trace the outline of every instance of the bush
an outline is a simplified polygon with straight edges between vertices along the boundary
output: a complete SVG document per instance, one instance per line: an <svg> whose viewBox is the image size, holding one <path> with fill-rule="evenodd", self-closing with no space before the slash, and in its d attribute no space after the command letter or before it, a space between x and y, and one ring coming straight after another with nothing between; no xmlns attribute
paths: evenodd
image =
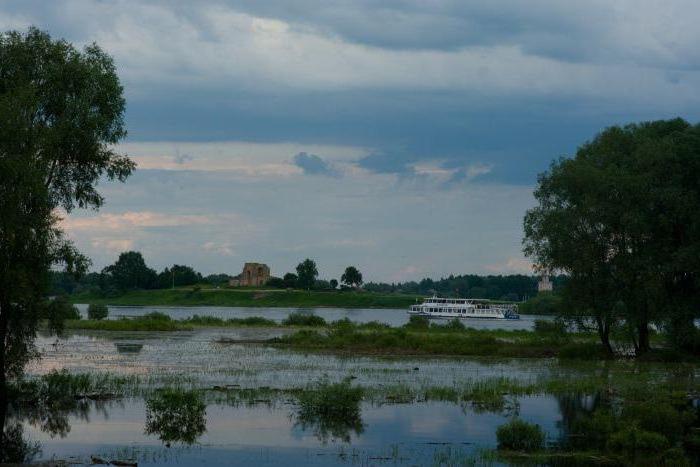
<svg viewBox="0 0 700 467"><path fill-rule="evenodd" d="M201 316L196 314L183 321L189 324L199 325L206 326L223 326L225 322L222 318L215 317L211 316Z"/></svg>
<svg viewBox="0 0 700 467"><path fill-rule="evenodd" d="M295 312L296 313L291 313L283 320L282 324L289 326L307 326L316 327L325 326L326 322L324 318L319 316Z"/></svg>
<svg viewBox="0 0 700 467"><path fill-rule="evenodd" d="M158 321L171 321L171 320L170 316L164 313L160 312L152 312L141 316L143 317L137 319L140 319Z"/></svg>
<svg viewBox="0 0 700 467"><path fill-rule="evenodd" d="M286 287L285 281L281 278L275 277L271 277L265 284L266 287L275 288L281 289Z"/></svg>
<svg viewBox="0 0 700 467"><path fill-rule="evenodd" d="M567 328L565 323L561 320L549 320L539 319L534 321L534 329L535 333L548 336L559 336L564 337L567 333Z"/></svg>
<svg viewBox="0 0 700 467"><path fill-rule="evenodd" d="M229 324L245 326L275 326L278 324L273 320L262 317L254 316L253 317L239 318L231 318L226 322Z"/></svg>
<svg viewBox="0 0 700 467"><path fill-rule="evenodd" d="M65 296L59 296L49 302L42 310L41 317L48 320L48 324L50 329L58 333L62 332L64 328L64 321L69 320L80 320L81 316L77 308L70 303Z"/></svg>
<svg viewBox="0 0 700 467"><path fill-rule="evenodd" d="M512 421L498 427L497 432L498 448L518 451L531 452L541 450L544 446L545 435L539 425L529 423L519 419L513 419Z"/></svg>
<svg viewBox="0 0 700 467"><path fill-rule="evenodd" d="M541 293L519 305L519 310L520 314L556 315L560 313L563 305L561 296L554 293Z"/></svg>
<svg viewBox="0 0 700 467"><path fill-rule="evenodd" d="M624 456L634 457L640 455L664 452L669 446L669 442L663 435L643 430L634 425L611 435L608 445L608 449Z"/></svg>
<svg viewBox="0 0 700 467"><path fill-rule="evenodd" d="M93 320L101 320L107 318L109 312L107 305L97 304L89 304L87 312L88 319Z"/></svg>
<svg viewBox="0 0 700 467"><path fill-rule="evenodd" d="M409 318L409 322L404 325L405 328L415 330L427 330L430 326L430 322L428 317L417 315L411 315Z"/></svg>
<svg viewBox="0 0 700 467"><path fill-rule="evenodd" d="M681 411L677 410L669 404L664 402L645 401L641 403L630 404L625 407L622 414L623 419L638 425L642 430L660 434L672 441L679 441L683 436L687 429L694 421L694 415L687 411Z"/></svg>
<svg viewBox="0 0 700 467"><path fill-rule="evenodd" d="M452 332L460 332L466 329L463 323L457 318L455 318L442 325L440 325L433 323L430 327L434 329Z"/></svg>

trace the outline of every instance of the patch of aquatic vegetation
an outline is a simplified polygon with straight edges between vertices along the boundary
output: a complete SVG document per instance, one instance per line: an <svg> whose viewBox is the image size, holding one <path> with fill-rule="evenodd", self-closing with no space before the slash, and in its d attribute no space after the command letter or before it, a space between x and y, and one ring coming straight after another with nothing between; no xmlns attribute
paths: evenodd
<svg viewBox="0 0 700 467"><path fill-rule="evenodd" d="M134 393L139 385L139 378L132 376L124 376L107 373L94 373L72 374L65 370L53 370L47 374L37 378L24 379L12 382L9 386L9 399L14 402L30 404L42 404L59 405L74 400L86 399L97 400L109 399Z"/></svg>
<svg viewBox="0 0 700 467"><path fill-rule="evenodd" d="M324 443L331 439L339 439L345 442L349 442L352 434L358 435L365 431L361 416L361 404L364 392L363 388L352 385L351 380L346 379L340 382L332 383L325 381L321 381L305 389L297 394L298 406L296 413L296 424L305 430L312 429L318 438Z"/></svg>
<svg viewBox="0 0 700 467"><path fill-rule="evenodd" d="M409 328L369 329L342 327L322 331L310 329L301 330L293 334L271 339L268 343L306 350L345 352L356 354L377 355L431 355L478 356L520 358L550 357L561 356L570 357L599 358L604 357L598 344L593 341L564 344L557 338L553 338L526 331L501 331L468 329L455 331L431 328L424 330L413 330Z"/></svg>
<svg viewBox="0 0 700 467"><path fill-rule="evenodd" d="M206 404L199 391L185 390L178 388L166 388L155 391L146 401L146 421L145 434L156 434L160 440L167 444L174 442L180 442L186 444L193 444L206 430Z"/></svg>

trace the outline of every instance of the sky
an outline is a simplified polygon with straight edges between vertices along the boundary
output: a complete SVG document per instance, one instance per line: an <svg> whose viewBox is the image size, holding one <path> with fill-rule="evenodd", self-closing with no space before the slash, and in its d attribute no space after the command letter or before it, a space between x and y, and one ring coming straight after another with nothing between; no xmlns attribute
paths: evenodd
<svg viewBox="0 0 700 467"><path fill-rule="evenodd" d="M338 278L347 265L357 265L367 280L393 282L468 273L489 274L531 273L531 264L522 254L522 218L532 205L537 176L556 158L573 156L579 146L608 126L678 116L697 123L700 108L700 3L695 0L590 0L582 3L557 0L239 0L152 0L3 0L0 4L0 31L36 26L81 47L94 41L114 57L127 102L126 124L129 135L118 148L138 162L138 169L126 184L100 184L107 203L99 212L74 211L62 221L67 232L98 270L114 261L122 250L141 250L148 264L159 270L172 264L188 264L205 273L239 273L245 261L266 262L279 277L307 257L316 260L322 278Z"/></svg>

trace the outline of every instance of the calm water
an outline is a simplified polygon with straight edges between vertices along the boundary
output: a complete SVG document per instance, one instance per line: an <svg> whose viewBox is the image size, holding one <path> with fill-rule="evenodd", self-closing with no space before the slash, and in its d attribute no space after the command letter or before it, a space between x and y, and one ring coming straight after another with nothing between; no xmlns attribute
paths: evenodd
<svg viewBox="0 0 700 467"><path fill-rule="evenodd" d="M362 408L362 429L348 431L349 439L323 438L311 427L302 427L295 421L293 406L270 408L260 405L249 407L235 407L209 404L206 411L206 431L198 437L195 444L173 443L167 448L156 433L145 435L146 407L142 399L129 399L100 405L93 404L86 410L67 417L68 430L52 436L39 428L39 424L25 423L25 432L29 438L42 444L42 459L68 459L86 463L94 455L106 460L135 459L141 465L372 465L433 465L446 456L453 458L455 464L479 448L495 446L495 429L509 418L505 414L481 413L449 403L427 403L374 406L365 403ZM541 424L551 438L558 436L558 402L550 397L531 397L520 399L520 415Z"/></svg>
<svg viewBox="0 0 700 467"><path fill-rule="evenodd" d="M457 465L482 448L495 448L495 429L515 414L541 425L552 442L561 435L561 402L550 396L521 397L505 408L490 412L450 402L419 402L408 404L389 404L382 398L362 402L361 426L351 426L329 434L315 425L298 421L295 401L283 397L274 403L262 401L246 406L208 403L204 420L205 428L191 445L181 442L164 443L158 433L146 434L146 402L138 397L106 402L89 402L55 419L13 414L23 427L25 436L42 447L36 460L59 459L88 462L93 455L106 460L135 459L141 465ZM483 378L500 377L534 380L556 373L576 376L578 370L564 369L553 360L508 360L420 357L400 358L351 357L300 352L258 344L226 343L243 340L258 341L292 331L284 328L260 329L232 328L171 332L113 332L73 331L60 338L43 335L36 341L43 358L29 366L28 373L34 376L64 368L71 372L113 373L138 376L143 386L156 387L178 383L211 391L215 386L232 385L243 388L291 389L303 387L323 379L338 381L351 376L355 384L380 392L392 387L419 388L460 385ZM220 316L266 316L281 321L292 309L113 307L109 313L135 315L161 310L178 319L197 314ZM317 309L305 311L333 320L347 317L356 321L384 321L397 325L406 321L404 310L361 310ZM520 321L497 322L475 321L476 326L531 325L533 316Z"/></svg>
<svg viewBox="0 0 700 467"><path fill-rule="evenodd" d="M260 316L280 322L293 312L299 312L321 316L328 321L333 321L345 318L362 323L373 321L377 321L395 326L400 326L408 322L409 316L405 309L355 309L333 308L301 308L211 307L172 307L150 306L141 307L121 306L109 306L109 312L112 319L124 316L139 316L154 312L164 313L175 319L185 319L194 315L219 317L224 319ZM476 319L462 320L468 326L481 329L532 329L536 319L553 319L549 316L533 315L522 315L520 320ZM87 304L76 305L83 316L87 317Z"/></svg>

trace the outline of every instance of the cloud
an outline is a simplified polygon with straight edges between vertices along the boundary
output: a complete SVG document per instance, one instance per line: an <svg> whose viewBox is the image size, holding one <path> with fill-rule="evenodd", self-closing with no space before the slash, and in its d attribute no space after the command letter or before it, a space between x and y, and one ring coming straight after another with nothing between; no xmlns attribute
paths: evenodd
<svg viewBox="0 0 700 467"><path fill-rule="evenodd" d="M64 218L61 226L70 232L79 231L130 231L141 228L170 227L219 224L223 222L229 222L236 219L236 215L217 216L170 214L148 211L131 211L118 214L103 213L92 217L81 217L69 216Z"/></svg>
<svg viewBox="0 0 700 467"><path fill-rule="evenodd" d="M327 161L316 155L304 152L300 152L294 156L294 164L298 167L302 169L305 174L314 175L321 175L333 177L340 177L341 173Z"/></svg>
<svg viewBox="0 0 700 467"><path fill-rule="evenodd" d="M137 162L139 169L155 169L175 171L185 170L190 171L230 172L244 178L267 178L290 177L304 173L339 176L340 172L332 162L300 150L305 144L292 142L268 143L239 141L197 142L137 142L121 144L119 148ZM327 153L332 160L339 162L351 160L367 152L365 148L342 145L307 144L312 150ZM290 162L288 154L296 150L297 156ZM174 152L176 157L168 156ZM197 153L197 158L190 155Z"/></svg>
<svg viewBox="0 0 700 467"><path fill-rule="evenodd" d="M520 257L511 257L501 263L495 264L489 264L485 266L485 270L491 273L500 274L533 274L533 264L527 259Z"/></svg>
<svg viewBox="0 0 700 467"><path fill-rule="evenodd" d="M173 161L177 164L182 165L186 163L187 162L194 160L194 157L190 155L185 153L181 153L178 149L174 157L173 156Z"/></svg>
<svg viewBox="0 0 700 467"><path fill-rule="evenodd" d="M420 273L421 269L414 265L410 265L403 267L391 275L391 282L403 282L409 280L413 280L417 278L418 273Z"/></svg>

